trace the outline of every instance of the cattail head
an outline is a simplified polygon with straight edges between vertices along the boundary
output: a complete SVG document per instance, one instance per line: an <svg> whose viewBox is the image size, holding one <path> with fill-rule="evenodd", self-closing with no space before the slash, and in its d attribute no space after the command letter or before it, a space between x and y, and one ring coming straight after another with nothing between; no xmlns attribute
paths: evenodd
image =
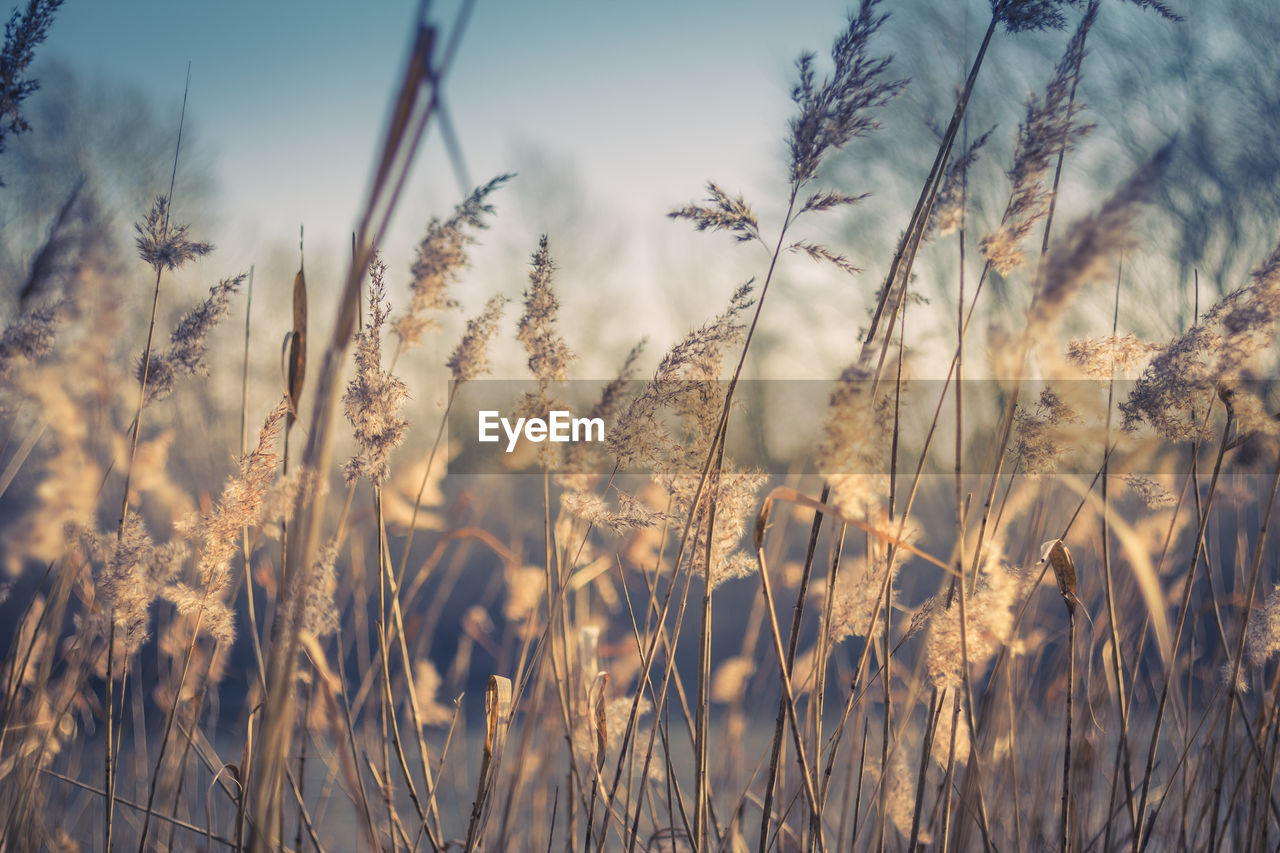
<svg viewBox="0 0 1280 853"><path fill-rule="evenodd" d="M1077 573L1075 563L1062 540L1058 539L1046 545L1044 558L1049 564L1053 570L1059 590L1070 613L1074 615L1077 602Z"/></svg>
<svg viewBox="0 0 1280 853"><path fill-rule="evenodd" d="M292 425L299 415L301 397L304 385L307 356L307 296L305 272L301 264L295 276L292 293L292 311L293 323L289 338L286 371L286 393L289 405L288 424Z"/></svg>

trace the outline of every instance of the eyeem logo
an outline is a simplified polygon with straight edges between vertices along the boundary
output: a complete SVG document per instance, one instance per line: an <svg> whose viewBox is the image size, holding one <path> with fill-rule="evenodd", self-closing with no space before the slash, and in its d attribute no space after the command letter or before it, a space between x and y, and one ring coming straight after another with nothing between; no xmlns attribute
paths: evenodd
<svg viewBox="0 0 1280 853"><path fill-rule="evenodd" d="M500 425L507 438L506 453L513 452L521 435L530 442L540 443L544 441L559 442L604 442L604 420L600 418L574 418L571 412L564 410L551 410L548 418L517 418L514 424L495 410L481 410L478 414L478 442L499 442L500 437L497 431Z"/></svg>

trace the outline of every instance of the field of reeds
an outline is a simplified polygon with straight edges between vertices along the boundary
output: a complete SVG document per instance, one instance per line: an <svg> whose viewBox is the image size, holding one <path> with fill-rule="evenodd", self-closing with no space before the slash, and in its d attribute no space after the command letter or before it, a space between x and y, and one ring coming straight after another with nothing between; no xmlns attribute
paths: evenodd
<svg viewBox="0 0 1280 853"><path fill-rule="evenodd" d="M703 231L705 257L747 263L753 274L672 340L607 341L623 357L613 378L582 374L583 354L606 346L561 296L559 260L579 250L554 234L530 234L516 292L470 276L473 257L520 176L499 174L429 222L408 269L391 268L381 249L422 139L441 132L449 24L416 20L342 278L318 282L301 241L291 282L218 267L218 254L186 223L176 183L182 136L147 209L113 212L133 224L129 257L94 225L105 198L83 180L39 223L16 211L3 227L40 233L4 289L0 397L0 850L779 851L892 850L1276 850L1280 840L1280 550L1270 532L1280 480L1280 397L1275 386L1280 247L1237 258L1238 238L1203 272L1182 249L1159 296L1145 287L1165 206L1196 197L1177 136L1132 152L1132 167L1096 166L1095 125L1125 128L1126 111L1104 116L1084 105L1083 83L1100 61L1093 43L1115 15L1176 47L1183 8L1154 0L995 0L921 158L878 138L918 75L881 43L892 4L860 0L826 54L804 54L795 65L778 200L744 199L722 175L672 201L670 228ZM12 14L0 59L0 143L41 135L22 113L59 0L32 0ZM603 423L603 441L476 440L482 405L516 421L568 410ZM846 369L797 381L762 379L755 352L786 353L819 336L838 342ZM1009 90L990 46L1030 39L1055 47L1032 94ZM840 217L870 207L897 237L856 251L841 242ZM857 170L892 173L911 189L905 205L866 192ZM867 311L851 316L812 303L796 322L795 295L844 305L854 287ZM974 118L982 99L1022 104L993 129ZM279 352L251 345L262 323L286 331ZM193 270L215 282L197 297L174 284ZM823 283L818 290L783 286L794 269ZM410 399L442 400L410 423ZM419 369L428 350L448 354L434 373ZM862 146L887 162L848 160Z"/></svg>

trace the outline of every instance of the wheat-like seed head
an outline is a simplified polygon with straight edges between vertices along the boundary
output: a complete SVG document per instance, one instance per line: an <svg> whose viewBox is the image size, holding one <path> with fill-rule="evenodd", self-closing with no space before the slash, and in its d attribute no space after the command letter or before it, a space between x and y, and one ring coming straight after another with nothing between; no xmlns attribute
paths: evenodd
<svg viewBox="0 0 1280 853"><path fill-rule="evenodd" d="M507 174L495 177L487 184L477 188L462 202L447 220L432 219L418 247L411 269L411 300L407 310L391 326L405 348L412 347L421 341L423 334L439 324L435 314L454 307L458 304L449 294L449 288L470 264L469 249L476 241L474 233L487 227L486 217L492 214L494 209L488 197L514 176Z"/></svg>
<svg viewBox="0 0 1280 853"><path fill-rule="evenodd" d="M404 382L382 367L382 330L391 309L386 301L385 264L375 255L370 264L369 309L366 323L356 336L355 356L356 374L350 381L343 397L344 411L354 430L359 453L343 467L348 484L364 476L376 484L383 483L390 474L389 454L402 441L409 424L399 413L408 395L408 389Z"/></svg>
<svg viewBox="0 0 1280 853"><path fill-rule="evenodd" d="M152 207L143 220L135 225L136 244L140 257L157 271L177 269L189 261L208 254L214 247L208 243L188 240L189 226L172 224L169 219L170 215L168 198L162 195L156 198Z"/></svg>

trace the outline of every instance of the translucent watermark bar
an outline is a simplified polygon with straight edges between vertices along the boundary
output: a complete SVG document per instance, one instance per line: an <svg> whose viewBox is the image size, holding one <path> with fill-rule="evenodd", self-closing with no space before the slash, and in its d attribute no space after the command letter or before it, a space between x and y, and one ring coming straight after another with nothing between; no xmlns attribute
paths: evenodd
<svg viewBox="0 0 1280 853"><path fill-rule="evenodd" d="M1109 470L1114 474L1152 475L1188 472L1195 438L1217 447L1230 405L1234 415L1228 440L1235 465L1257 461L1269 470L1276 456L1266 445L1280 432L1276 389L1266 382L1198 385L1162 411L1159 431L1141 407L1134 380L1003 381L982 379L962 381L961 465L965 475L1017 470L1026 475L1067 474L1092 477L1102 466L1105 448L1110 448ZM540 389L536 381L480 380L457 386L446 426L451 449L450 474L503 474L542 471L588 474L648 473L671 466L672 457L709 443L728 391L728 382L569 381ZM735 466L771 474L880 475L891 473L953 474L956 454L956 384L934 379L895 381L757 380L737 383L728 433L727 455ZM1014 415L1002 454L1003 420L1016 393ZM833 409L833 391L842 402Z"/></svg>

